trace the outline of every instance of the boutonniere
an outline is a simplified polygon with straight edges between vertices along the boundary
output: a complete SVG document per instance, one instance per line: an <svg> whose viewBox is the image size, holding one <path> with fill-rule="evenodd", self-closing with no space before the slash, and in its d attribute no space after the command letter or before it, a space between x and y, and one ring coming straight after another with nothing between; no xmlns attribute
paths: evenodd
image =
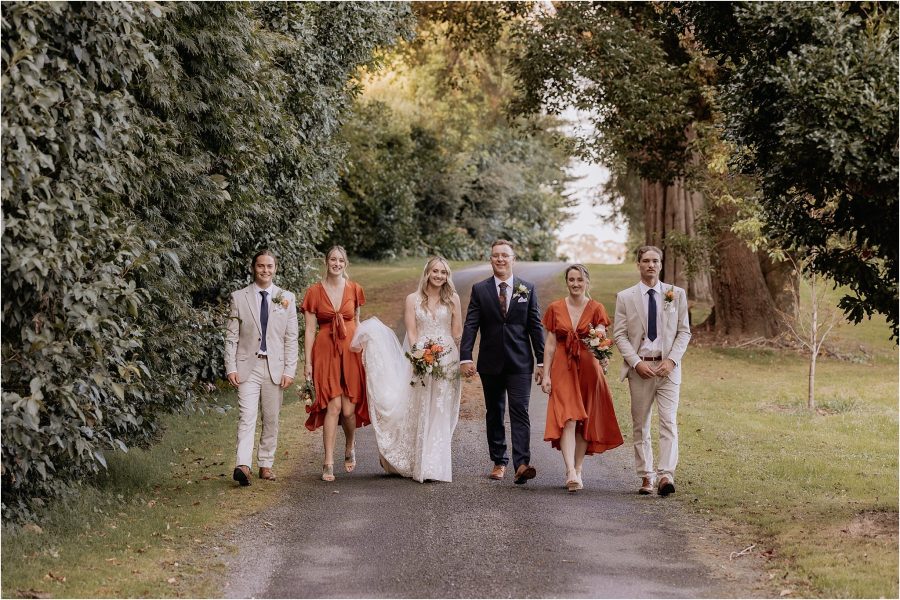
<svg viewBox="0 0 900 600"><path fill-rule="evenodd" d="M289 305L289 300L284 296L282 291L278 291L280 292L271 300L276 307L280 307L286 309Z"/></svg>
<svg viewBox="0 0 900 600"><path fill-rule="evenodd" d="M527 299L530 293L527 287L523 283L518 283L514 289L514 297L517 298Z"/></svg>
<svg viewBox="0 0 900 600"><path fill-rule="evenodd" d="M672 303L674 302L675 298L674 286L670 286L668 290L664 292L663 297L664 305L664 309L671 310Z"/></svg>

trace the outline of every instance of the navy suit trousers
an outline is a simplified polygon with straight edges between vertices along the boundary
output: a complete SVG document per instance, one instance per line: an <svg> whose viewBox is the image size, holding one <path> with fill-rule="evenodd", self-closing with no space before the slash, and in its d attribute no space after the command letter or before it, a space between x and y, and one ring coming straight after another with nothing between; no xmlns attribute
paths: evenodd
<svg viewBox="0 0 900 600"><path fill-rule="evenodd" d="M495 465L507 465L509 461L505 434L504 415L508 398L512 449L514 467L530 463L530 423L528 411L530 397L532 373L521 374L480 374L485 397L487 438L490 456Z"/></svg>

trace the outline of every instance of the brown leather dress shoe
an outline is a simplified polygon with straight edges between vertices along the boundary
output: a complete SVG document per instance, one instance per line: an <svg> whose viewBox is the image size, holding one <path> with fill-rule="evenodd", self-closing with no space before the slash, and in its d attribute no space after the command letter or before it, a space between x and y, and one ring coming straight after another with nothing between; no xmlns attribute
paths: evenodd
<svg viewBox="0 0 900 600"><path fill-rule="evenodd" d="M261 467L259 471L259 478L265 480L275 481L276 477L272 469L265 467Z"/></svg>
<svg viewBox="0 0 900 600"><path fill-rule="evenodd" d="M645 476L642 480L642 484L638 492L641 495L648 495L652 493L653 489L652 480Z"/></svg>
<svg viewBox="0 0 900 600"><path fill-rule="evenodd" d="M249 467L245 465L238 465L234 470L233 475L233 479L238 482L242 486L247 486L251 485L250 477L251 473Z"/></svg>
<svg viewBox="0 0 900 600"><path fill-rule="evenodd" d="M673 483L669 479L669 478L664 476L660 479L658 489L658 494L661 496L667 496L675 492L675 487Z"/></svg>
<svg viewBox="0 0 900 600"><path fill-rule="evenodd" d="M514 483L520 485L526 483L527 480L532 479L536 476L536 469L528 464L521 464L516 471Z"/></svg>
<svg viewBox="0 0 900 600"><path fill-rule="evenodd" d="M495 480L502 480L505 475L506 465L494 465L490 474L489 478Z"/></svg>

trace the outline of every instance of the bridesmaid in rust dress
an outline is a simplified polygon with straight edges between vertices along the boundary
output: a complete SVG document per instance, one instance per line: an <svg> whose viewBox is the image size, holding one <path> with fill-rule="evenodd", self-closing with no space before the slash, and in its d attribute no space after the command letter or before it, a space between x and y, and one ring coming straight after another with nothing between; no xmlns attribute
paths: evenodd
<svg viewBox="0 0 900 600"><path fill-rule="evenodd" d="M551 366L545 373L541 388L549 395L544 439L561 451L565 465L567 490L574 492L583 488L582 467L585 456L603 452L621 445L623 440L615 415L610 391L599 361L580 340L586 336L591 325L606 327L611 323L603 305L588 296L590 281L589 275L584 265L576 264L568 267L564 273L569 295L548 305L543 321L546 331L545 362Z"/></svg>
<svg viewBox="0 0 900 600"><path fill-rule="evenodd" d="M301 307L305 316L305 378L313 381L316 394L315 404L306 408L309 415L305 427L312 432L324 425L323 436L325 455L322 474L323 481L334 481L334 451L338 422L342 424L346 439L344 468L348 472L352 472L356 464L354 440L356 428L370 423L366 398L365 376L359 353L350 352L349 347L359 321L359 309L365 302L363 289L347 277L346 268L349 263L346 252L341 246L333 246L325 255L326 275L322 281L311 286L306 293Z"/></svg>

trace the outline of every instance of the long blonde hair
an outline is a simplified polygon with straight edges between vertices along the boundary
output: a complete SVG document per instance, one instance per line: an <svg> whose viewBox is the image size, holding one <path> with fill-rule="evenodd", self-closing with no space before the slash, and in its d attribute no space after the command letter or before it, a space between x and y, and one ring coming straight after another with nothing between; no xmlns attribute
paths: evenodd
<svg viewBox="0 0 900 600"><path fill-rule="evenodd" d="M334 245L324 254L325 273L322 278L323 283L328 276L328 260L333 252L339 252L345 260L345 268L341 275L345 280L349 280L349 275L347 269L349 267L350 263L346 250L341 245Z"/></svg>
<svg viewBox="0 0 900 600"><path fill-rule="evenodd" d="M435 263L439 261L442 262L447 271L447 279L441 287L439 291L439 302L449 307L453 307L452 297L456 292L455 287L452 281L452 271L447 260L440 256L432 256L426 263L419 283L418 290L421 296L421 304L427 311L428 307L428 298L426 292L430 271Z"/></svg>

